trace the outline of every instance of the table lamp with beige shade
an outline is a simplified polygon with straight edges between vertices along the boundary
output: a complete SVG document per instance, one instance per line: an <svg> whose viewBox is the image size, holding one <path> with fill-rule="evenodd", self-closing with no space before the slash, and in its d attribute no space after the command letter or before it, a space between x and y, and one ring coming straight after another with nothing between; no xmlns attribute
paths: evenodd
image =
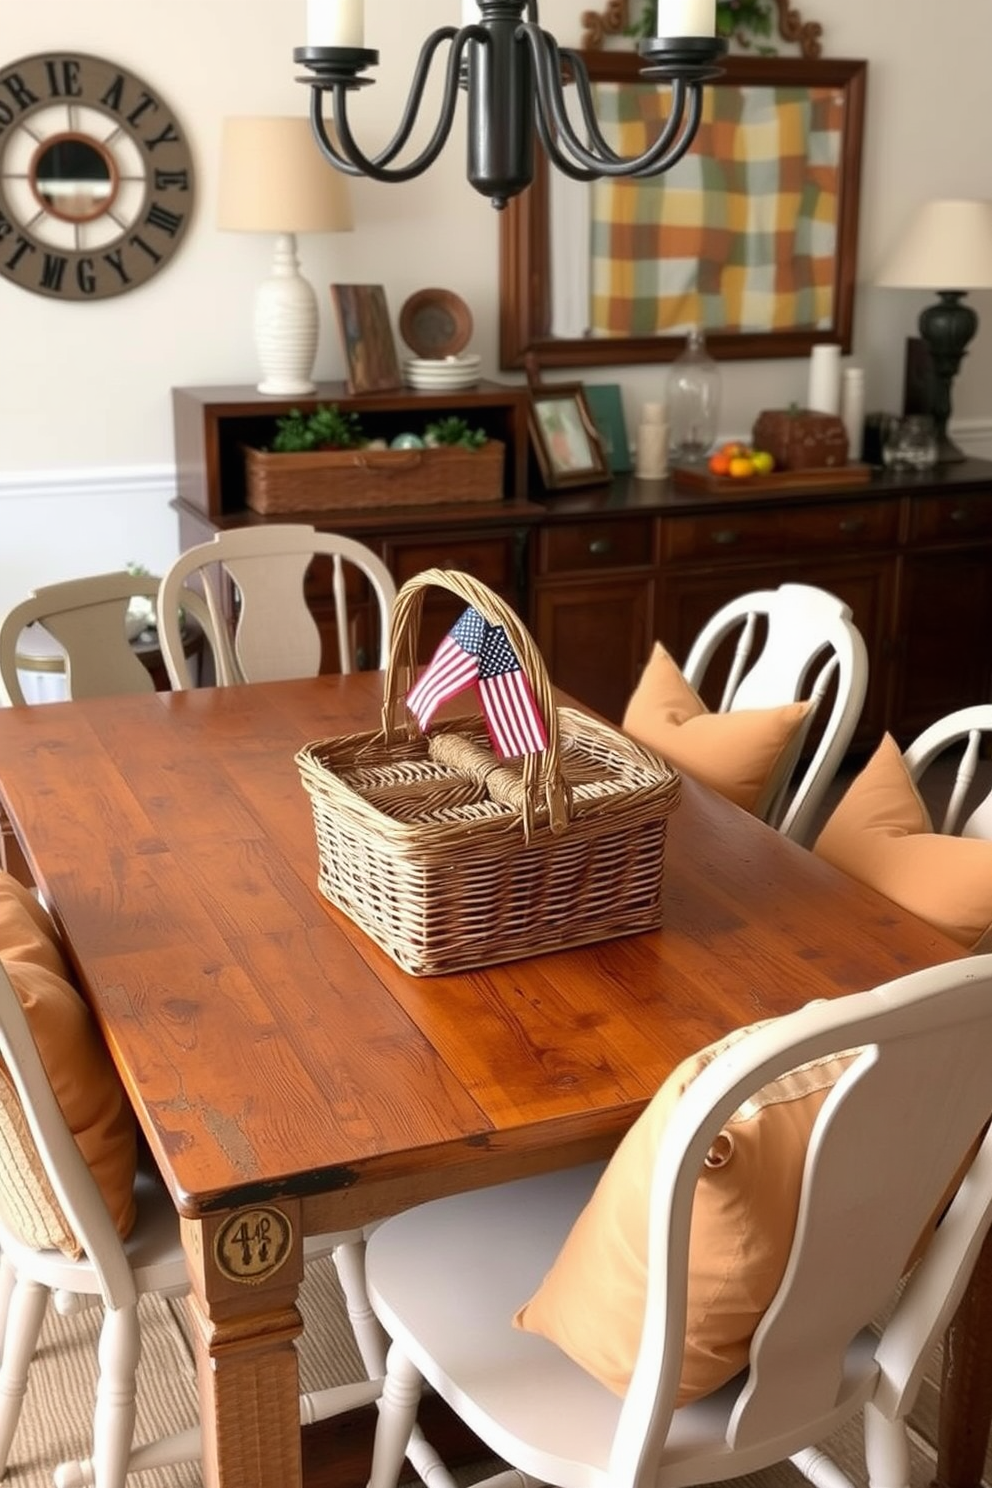
<svg viewBox="0 0 992 1488"><path fill-rule="evenodd" d="M936 290L938 303L924 308L919 317L919 333L929 352L932 371L931 409L937 433L939 462L964 460L965 455L947 436L947 426L951 411L950 387L979 324L976 310L962 302L968 290L992 289L992 200L933 200L920 206L873 282L881 287Z"/></svg>
<svg viewBox="0 0 992 1488"><path fill-rule="evenodd" d="M242 116L223 120L218 226L224 230L276 233L273 273L258 288L255 304L255 334L261 374L258 390L265 394L288 396L314 391L312 373L317 349L319 320L316 294L298 267L296 234L352 231L353 218L347 180L337 172L327 170L306 118Z"/></svg>

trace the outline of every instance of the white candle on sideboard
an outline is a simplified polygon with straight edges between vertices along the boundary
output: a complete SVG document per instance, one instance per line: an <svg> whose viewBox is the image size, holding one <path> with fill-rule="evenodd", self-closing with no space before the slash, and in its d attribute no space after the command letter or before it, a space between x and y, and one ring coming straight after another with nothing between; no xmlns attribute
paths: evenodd
<svg viewBox="0 0 992 1488"><path fill-rule="evenodd" d="M642 406L641 419L641 424L660 424L665 422L665 412L664 405L659 402L647 402Z"/></svg>
<svg viewBox="0 0 992 1488"><path fill-rule="evenodd" d="M809 410L837 416L840 410L841 372L841 347L835 344L814 345L810 358L807 406Z"/></svg>
<svg viewBox="0 0 992 1488"><path fill-rule="evenodd" d="M716 0L658 0L655 34L663 38L714 36L716 28Z"/></svg>
<svg viewBox="0 0 992 1488"><path fill-rule="evenodd" d="M848 461L854 463L861 462L863 446L865 401L865 380L864 369L852 366L844 369L842 376L840 415L844 423L848 439Z"/></svg>
<svg viewBox="0 0 992 1488"><path fill-rule="evenodd" d="M364 25L363 0L307 0L307 45L314 47L333 47L364 48Z"/></svg>

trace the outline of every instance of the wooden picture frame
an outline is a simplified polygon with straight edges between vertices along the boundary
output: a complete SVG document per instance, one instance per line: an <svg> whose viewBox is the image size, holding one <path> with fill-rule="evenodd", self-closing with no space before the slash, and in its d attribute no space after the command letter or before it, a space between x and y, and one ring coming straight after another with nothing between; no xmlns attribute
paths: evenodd
<svg viewBox="0 0 992 1488"><path fill-rule="evenodd" d="M403 387L396 347L390 322L385 292L383 286L332 284L330 289L348 366L347 390L352 394L393 390Z"/></svg>
<svg viewBox="0 0 992 1488"><path fill-rule="evenodd" d="M685 344L686 326L642 329L636 316L627 320L627 330L592 325L593 295L585 295L569 280L559 296L571 312L560 325L556 315L557 288L576 272L575 242L611 242L609 235L592 231L597 186L559 180L539 149L532 186L510 201L500 216L500 367L522 369L533 356L543 369L597 367L673 361ZM864 61L775 56L733 55L725 59L721 76L706 89L731 91L719 107L722 115L763 102L788 105L836 118L831 147L835 160L829 247L822 247L822 223L817 229L817 272L829 273L829 310L813 322L801 319L738 329L725 321L723 294L699 278L686 298L691 307L705 300L719 318L703 324L709 349L717 360L807 357L815 343L835 342L850 351L853 326L867 65ZM592 50L581 53L594 89L604 86L624 93L649 87L640 76L641 59L634 51ZM685 250L685 262L705 263L710 278L726 261L716 249L711 257L679 248L677 232L665 238L665 198L662 192L659 213L661 253L635 263L634 282L643 283L647 270L668 276ZM679 170L691 170L696 192L710 192L717 161L700 155L714 131L703 129ZM659 181L674 191L671 175L639 184L657 192ZM588 304L590 325L571 324L583 304ZM580 272L602 279L606 268L581 264ZM629 235L633 249L653 235ZM810 170L816 175L818 155L806 155ZM790 295L770 296L789 306ZM662 298L655 292L645 296L648 303Z"/></svg>
<svg viewBox="0 0 992 1488"><path fill-rule="evenodd" d="M633 467L624 415L621 386L617 384L584 384L584 390L586 399L596 426L611 473L628 473Z"/></svg>
<svg viewBox="0 0 992 1488"><path fill-rule="evenodd" d="M551 490L608 482L611 475L600 435L580 384L531 387L529 415L531 437L543 483Z"/></svg>

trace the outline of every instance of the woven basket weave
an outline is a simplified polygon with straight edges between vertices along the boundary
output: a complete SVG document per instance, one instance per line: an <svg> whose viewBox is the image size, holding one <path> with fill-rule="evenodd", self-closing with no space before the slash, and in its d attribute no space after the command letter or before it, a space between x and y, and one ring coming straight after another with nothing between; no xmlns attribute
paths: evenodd
<svg viewBox="0 0 992 1488"><path fill-rule="evenodd" d="M259 513L269 515L315 512L343 507L370 508L448 503L499 502L503 496L504 442L492 438L478 449L453 446L407 450L331 450L279 454L244 446L247 506Z"/></svg>
<svg viewBox="0 0 992 1488"><path fill-rule="evenodd" d="M467 574L431 569L405 583L394 603L381 729L306 744L295 758L311 800L319 855L318 889L408 971L421 976L479 967L656 928L662 922L662 887L667 818L679 800L679 775L654 754L584 712L556 707L545 666L527 630L500 598ZM432 585L447 589L504 629L532 689L549 737L547 751L510 762L497 759L482 718L445 720L424 737L403 701L416 676L417 638L425 591Z"/></svg>

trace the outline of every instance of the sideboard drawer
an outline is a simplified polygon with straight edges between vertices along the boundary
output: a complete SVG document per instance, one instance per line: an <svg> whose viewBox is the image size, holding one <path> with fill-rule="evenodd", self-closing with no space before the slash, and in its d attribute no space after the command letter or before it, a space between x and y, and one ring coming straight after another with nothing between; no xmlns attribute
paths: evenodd
<svg viewBox="0 0 992 1488"><path fill-rule="evenodd" d="M632 520L596 520L549 526L540 533L538 571L542 574L560 574L566 572L597 572L601 570L651 565L655 562L654 549L654 520L646 517Z"/></svg>
<svg viewBox="0 0 992 1488"><path fill-rule="evenodd" d="M910 497L910 515L909 532L911 541L952 541L957 538L992 535L992 490L988 493L952 495L915 500Z"/></svg>
<svg viewBox="0 0 992 1488"><path fill-rule="evenodd" d="M888 502L833 503L815 508L779 506L668 519L663 522L664 557L672 559L710 558L714 555L748 554L790 550L794 547L814 548L829 545L832 550L849 545L861 549L865 544L881 546L895 542L898 528L898 503Z"/></svg>
<svg viewBox="0 0 992 1488"><path fill-rule="evenodd" d="M427 569L438 568L464 572L499 592L507 592L513 589L513 564L511 540L505 536L483 539L448 540L439 535L428 539L409 541L387 541L384 545L384 559L399 586Z"/></svg>

